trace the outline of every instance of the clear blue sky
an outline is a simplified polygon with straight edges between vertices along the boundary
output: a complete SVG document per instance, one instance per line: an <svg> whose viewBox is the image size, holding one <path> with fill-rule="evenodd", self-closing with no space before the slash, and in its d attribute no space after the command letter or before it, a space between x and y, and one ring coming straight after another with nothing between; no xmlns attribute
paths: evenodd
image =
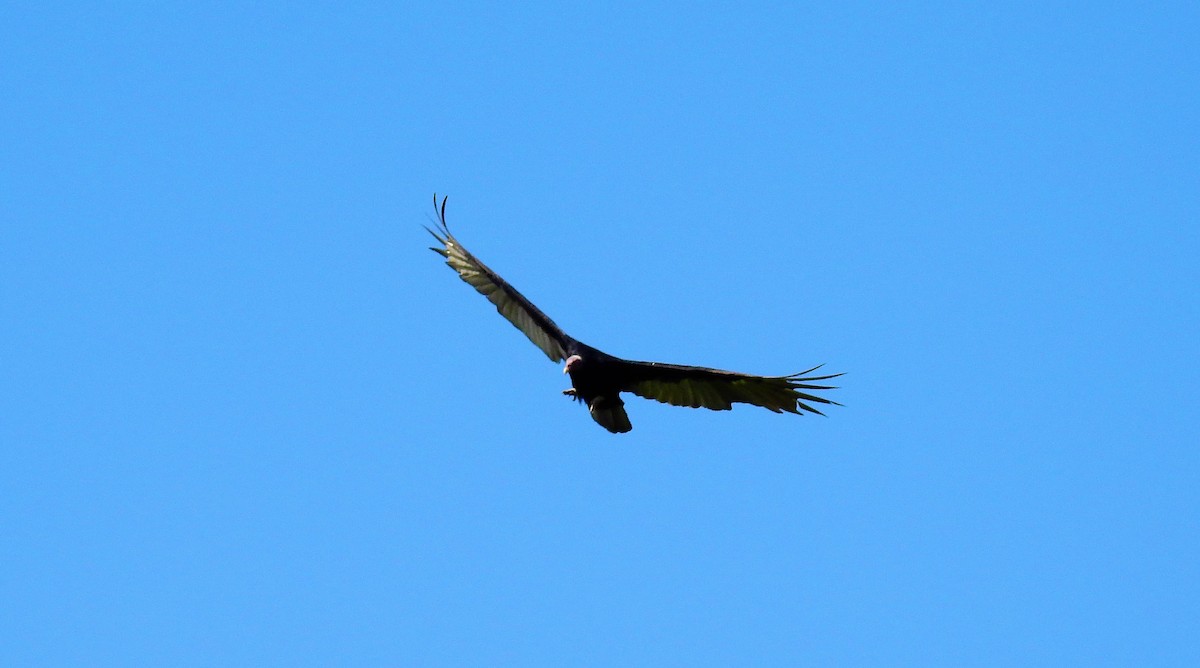
<svg viewBox="0 0 1200 668"><path fill-rule="evenodd" d="M342 4L8 3L0 14L0 665L424 665L1200 665L1200 312L1200 11L1195 3L934 3L915 9L842 3L615 6ZM621 356L782 375L820 363L846 373L828 417L779 415L746 406L718 414L629 399L634 432L614 437L560 393L568 379L427 249L432 192L449 194L449 223L461 240L578 338Z"/></svg>

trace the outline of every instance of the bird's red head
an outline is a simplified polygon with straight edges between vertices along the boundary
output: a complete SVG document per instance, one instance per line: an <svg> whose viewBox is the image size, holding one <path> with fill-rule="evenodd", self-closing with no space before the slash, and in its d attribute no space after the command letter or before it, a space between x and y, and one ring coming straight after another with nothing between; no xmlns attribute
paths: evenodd
<svg viewBox="0 0 1200 668"><path fill-rule="evenodd" d="M566 359L565 366L563 370L564 374L568 373L582 364L583 358L579 355L572 355Z"/></svg>

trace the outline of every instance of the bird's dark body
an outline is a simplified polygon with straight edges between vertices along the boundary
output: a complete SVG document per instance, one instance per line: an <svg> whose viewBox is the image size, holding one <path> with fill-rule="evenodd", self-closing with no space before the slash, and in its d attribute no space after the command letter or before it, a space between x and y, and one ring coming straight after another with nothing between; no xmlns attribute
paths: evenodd
<svg viewBox="0 0 1200 668"><path fill-rule="evenodd" d="M613 365L604 356L581 353L577 353L582 358L580 362L568 371L576 397L588 405L595 398L619 395L620 387L616 380Z"/></svg>
<svg viewBox="0 0 1200 668"><path fill-rule="evenodd" d="M801 373L784 376L758 376L708 368L621 359L582 343L566 334L548 317L519 292L469 252L450 234L445 221L445 198L439 206L435 195L435 209L438 213L439 231L429 230L443 247L431 249L442 255L462 279L488 298L502 315L518 328L553 361L566 363L565 371L571 378L572 388L564 392L587 406L594 420L610 432L621 433L632 430L620 393L627 392L672 405L727 410L735 403L749 403L777 412L821 414L812 404L838 404L810 392L835 388L813 383L841 375L810 375L818 366Z"/></svg>
<svg viewBox="0 0 1200 668"><path fill-rule="evenodd" d="M574 346L568 346L569 360L579 358L573 362L569 362L567 372L572 382L572 396L587 406L593 418L602 426L615 433L628 432L632 427L624 410L624 403L620 396L623 378L629 374L623 373L628 363L582 343L572 341Z"/></svg>

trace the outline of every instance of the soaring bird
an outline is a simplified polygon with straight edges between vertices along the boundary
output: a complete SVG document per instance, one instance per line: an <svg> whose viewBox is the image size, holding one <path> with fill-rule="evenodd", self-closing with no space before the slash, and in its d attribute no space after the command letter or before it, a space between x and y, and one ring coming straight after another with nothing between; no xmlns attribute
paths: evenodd
<svg viewBox="0 0 1200 668"><path fill-rule="evenodd" d="M446 196L439 202L435 192L434 199L437 230L426 228L441 245L433 248L461 278L489 300L506 319L522 332L554 362L565 362L564 373L569 375L573 386L562 393L586 405L593 419L611 433L627 433L633 428L619 393L626 392L676 406L728 410L736 403L745 403L763 407L774 412L823 414L811 404L841 405L811 392L837 388L819 383L843 374L812 375L821 365L799 373L782 376L758 376L702 367L626 360L613 356L581 342L568 335L530 301L465 248L448 229L445 216Z"/></svg>

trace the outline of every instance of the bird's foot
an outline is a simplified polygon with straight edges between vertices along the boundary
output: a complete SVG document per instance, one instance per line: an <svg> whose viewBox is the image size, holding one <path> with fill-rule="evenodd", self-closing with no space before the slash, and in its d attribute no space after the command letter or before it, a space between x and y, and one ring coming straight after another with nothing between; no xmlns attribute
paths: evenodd
<svg viewBox="0 0 1200 668"><path fill-rule="evenodd" d="M576 390L573 388L568 388L570 389L563 390L562 393L567 396L572 397L576 397Z"/></svg>

